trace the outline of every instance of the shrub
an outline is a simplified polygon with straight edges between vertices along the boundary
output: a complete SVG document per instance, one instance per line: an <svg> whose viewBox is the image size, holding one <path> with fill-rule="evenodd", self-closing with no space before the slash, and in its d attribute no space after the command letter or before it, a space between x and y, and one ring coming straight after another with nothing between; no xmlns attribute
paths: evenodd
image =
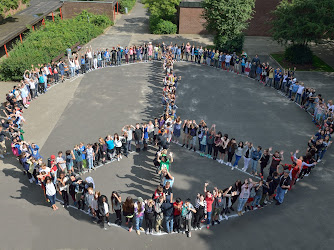
<svg viewBox="0 0 334 250"><path fill-rule="evenodd" d="M242 52L243 45L244 41L244 34L242 33L233 39L226 38L226 37L222 35L216 34L214 38L214 43L217 49L221 51L228 52Z"/></svg>
<svg viewBox="0 0 334 250"><path fill-rule="evenodd" d="M5 81L12 80L16 81L21 80L23 74L26 69L30 69L32 65L44 64L49 62L60 54L66 51L66 49L78 42L85 44L103 32L106 27L112 23L107 16L95 15L85 11L80 14L72 19L65 20L55 19L55 22L47 21L45 23L45 27L32 31L27 35L22 44L18 41L9 54L9 58L3 60L0 66L0 79Z"/></svg>
<svg viewBox="0 0 334 250"><path fill-rule="evenodd" d="M129 8L128 9L129 12L134 6L136 2L136 0L121 0L119 1L120 7L119 5L119 10L121 13L125 13L125 8Z"/></svg>
<svg viewBox="0 0 334 250"><path fill-rule="evenodd" d="M153 34L176 34L177 30L177 28L176 24L172 23L171 21L160 19L158 23L154 26Z"/></svg>
<svg viewBox="0 0 334 250"><path fill-rule="evenodd" d="M301 44L296 44L290 46L285 49L284 58L289 62L296 64L311 64L313 61L313 54L311 50L307 45Z"/></svg>

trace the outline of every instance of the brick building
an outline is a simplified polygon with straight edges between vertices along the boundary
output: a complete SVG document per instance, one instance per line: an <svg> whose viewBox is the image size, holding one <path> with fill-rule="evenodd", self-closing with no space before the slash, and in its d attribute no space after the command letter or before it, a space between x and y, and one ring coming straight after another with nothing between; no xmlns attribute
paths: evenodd
<svg viewBox="0 0 334 250"><path fill-rule="evenodd" d="M117 7L118 2L114 0L115 1L79 1L63 0L63 4L62 9L63 18L67 19L68 18L72 18L83 11L84 10L86 10L94 14L104 14L108 16L113 22L114 20L115 11L117 11L118 5Z"/></svg>
<svg viewBox="0 0 334 250"><path fill-rule="evenodd" d="M179 34L203 34L208 33L204 27L205 20L202 16L203 9L201 5L202 0L182 0L179 6L178 13L178 24ZM271 12L275 9L280 0L256 0L255 7L255 12L253 18L250 20L248 29L245 31L246 35L255 36L269 36L270 32L269 31L271 27L269 22L272 20L273 16Z"/></svg>

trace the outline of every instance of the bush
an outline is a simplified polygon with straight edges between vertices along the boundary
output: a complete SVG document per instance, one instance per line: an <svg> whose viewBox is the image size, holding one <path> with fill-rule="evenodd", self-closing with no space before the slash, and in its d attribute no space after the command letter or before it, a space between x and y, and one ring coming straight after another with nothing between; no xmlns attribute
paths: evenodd
<svg viewBox="0 0 334 250"><path fill-rule="evenodd" d="M119 5L119 10L121 13L125 13L125 8L127 8L129 12L132 8L133 8L136 2L136 0L121 0L119 1L120 7Z"/></svg>
<svg viewBox="0 0 334 250"><path fill-rule="evenodd" d="M45 27L32 31L27 35L22 44L18 41L9 54L9 58L3 60L0 66L0 79L5 81L12 80L17 81L21 80L23 74L26 69L30 69L31 65L35 65L47 63L59 55L78 42L85 44L103 32L106 27L113 23L107 16L92 14L84 10L81 14L72 19L65 20L55 19L55 22L47 21L45 23Z"/></svg>
<svg viewBox="0 0 334 250"><path fill-rule="evenodd" d="M177 26L170 21L164 20L160 18L161 17L155 15L151 15L149 19L149 23L150 31L152 34L176 34L177 30Z"/></svg>
<svg viewBox="0 0 334 250"><path fill-rule="evenodd" d="M152 33L155 34L176 34L177 30L177 28L176 24L172 23L171 21L160 19L160 21L156 24L155 28Z"/></svg>
<svg viewBox="0 0 334 250"><path fill-rule="evenodd" d="M311 64L313 61L313 54L311 50L307 45L300 44L296 44L290 46L285 49L284 57L286 61L296 64Z"/></svg>
<svg viewBox="0 0 334 250"><path fill-rule="evenodd" d="M235 52L239 53L242 52L244 40L244 35L242 32L241 34L234 38L235 39L230 39L222 35L216 34L214 38L214 43L217 49L221 51L228 52Z"/></svg>

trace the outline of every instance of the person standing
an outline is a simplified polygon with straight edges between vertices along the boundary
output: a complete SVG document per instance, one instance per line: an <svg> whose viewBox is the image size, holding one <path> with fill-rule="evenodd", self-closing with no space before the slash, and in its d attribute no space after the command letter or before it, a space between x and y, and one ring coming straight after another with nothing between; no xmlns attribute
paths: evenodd
<svg viewBox="0 0 334 250"><path fill-rule="evenodd" d="M191 203L189 197L184 204L182 210L182 216L184 219L184 226L185 232L190 239L191 236L191 227L193 215L193 213L195 213L197 212L193 205Z"/></svg>
<svg viewBox="0 0 334 250"><path fill-rule="evenodd" d="M243 211L242 211L247 201L250 196L250 192L254 184L251 178L247 179L245 179L245 181L243 185L241 187L241 192L239 196L239 197L238 210L237 208L238 214L239 216L243 215Z"/></svg>
<svg viewBox="0 0 334 250"><path fill-rule="evenodd" d="M280 152L276 151L273 156L272 159L271 165L270 167L269 176L272 176L274 172L278 172L278 167L281 161L284 160L283 153L284 155L284 151L282 151Z"/></svg>
<svg viewBox="0 0 334 250"><path fill-rule="evenodd" d="M98 209L100 218L99 222L100 222L104 229L105 230L107 230L107 228L105 225L105 221L107 221L108 226L111 226L111 224L109 221L110 219L109 206L107 198L105 195L101 195L99 198L98 203Z"/></svg>
<svg viewBox="0 0 334 250"><path fill-rule="evenodd" d="M121 196L115 191L113 191L111 195L111 199L112 211L116 213L116 219L115 224L120 225L121 225L122 221L121 210Z"/></svg>
<svg viewBox="0 0 334 250"><path fill-rule="evenodd" d="M254 150L255 152L255 148L254 148L252 143L251 142L247 142L245 143L246 147L244 150L244 158L243 156L244 162L244 168L243 166L242 171L246 172L248 168L249 164L251 160L251 157Z"/></svg>
<svg viewBox="0 0 334 250"><path fill-rule="evenodd" d="M276 195L275 200L276 198L276 204L274 205L279 205L283 203L284 198L285 194L290 188L290 184L291 180L289 174L290 174L290 170L286 169L283 174L280 178L279 184L276 190Z"/></svg>

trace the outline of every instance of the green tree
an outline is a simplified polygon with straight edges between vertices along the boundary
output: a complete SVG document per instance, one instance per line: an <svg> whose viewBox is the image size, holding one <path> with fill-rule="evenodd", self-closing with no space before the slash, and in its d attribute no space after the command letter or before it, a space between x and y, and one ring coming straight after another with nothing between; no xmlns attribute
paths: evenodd
<svg viewBox="0 0 334 250"><path fill-rule="evenodd" d="M175 8L179 5L180 1L181 0L142 0L145 5L149 10L151 15L159 17L161 19L167 20L173 22L177 21L176 20L176 15L177 9Z"/></svg>
<svg viewBox="0 0 334 250"><path fill-rule="evenodd" d="M285 59L293 63L300 64L312 63L313 57L312 52L308 46L311 41L317 43L320 41L326 39L334 39L334 0L291 0L293 1L283 0L277 7L274 12L275 18L272 23L273 24L272 33L273 39L282 44L287 46L285 50Z"/></svg>
<svg viewBox="0 0 334 250"><path fill-rule="evenodd" d="M243 38L243 31L248 27L248 21L252 18L253 10L255 6L255 0L205 0L201 3L204 9L203 16L206 20L205 26L208 31L215 33L214 42L217 48L222 50L233 49L239 50L242 48Z"/></svg>
<svg viewBox="0 0 334 250"><path fill-rule="evenodd" d="M334 0L283 0L277 7L274 12L275 18L273 21L272 35L275 40L283 44L290 42L294 44L301 44L306 45L311 42L318 42L323 39L334 39Z"/></svg>
<svg viewBox="0 0 334 250"><path fill-rule="evenodd" d="M1 0L0 3L0 16L5 12L9 10L10 9L17 9L19 4L19 2L26 3L30 0Z"/></svg>

